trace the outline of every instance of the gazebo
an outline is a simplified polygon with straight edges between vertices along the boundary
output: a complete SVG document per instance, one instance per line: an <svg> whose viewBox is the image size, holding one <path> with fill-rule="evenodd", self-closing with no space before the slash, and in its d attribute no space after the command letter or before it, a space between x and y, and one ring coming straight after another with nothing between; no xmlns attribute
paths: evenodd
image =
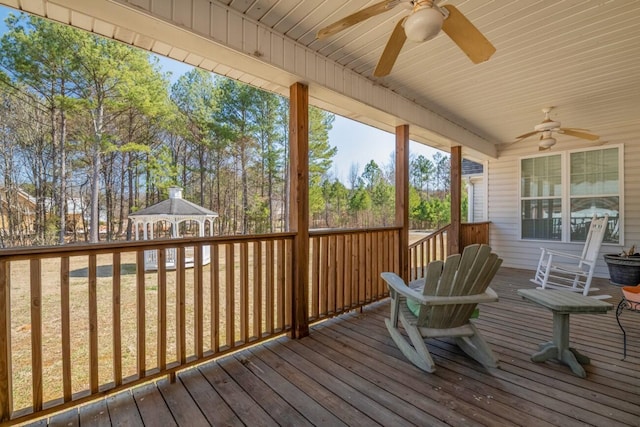
<svg viewBox="0 0 640 427"><path fill-rule="evenodd" d="M195 222L198 226L197 232L199 237L204 237L207 229L206 225L209 224L208 231L211 237L214 233L213 226L214 220L218 217L217 213L197 205L182 198L182 188L173 187L169 188L169 199L163 201L131 214L128 216L132 221L136 240L152 240L166 231L170 231L170 238L182 238L179 225L185 222ZM145 255L145 271L158 270L157 250L146 250ZM176 248L166 250L166 269L176 269ZM204 245L202 253L202 265L210 263L210 246ZM194 258L191 250L185 258L185 267L194 267Z"/></svg>

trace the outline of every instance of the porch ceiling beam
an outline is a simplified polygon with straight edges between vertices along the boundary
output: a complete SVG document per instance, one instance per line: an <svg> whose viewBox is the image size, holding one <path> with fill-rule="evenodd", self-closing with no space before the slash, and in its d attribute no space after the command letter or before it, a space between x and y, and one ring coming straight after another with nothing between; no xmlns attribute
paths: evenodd
<svg viewBox="0 0 640 427"><path fill-rule="evenodd" d="M89 29L100 33L95 25L109 23L116 29L111 37L137 45L146 45L135 41L146 40L152 51L155 44L160 44L171 50L185 53L182 60L204 68L246 81L251 80L262 81L263 87L288 97L288 88L298 81L308 85L312 103L335 113L393 132L398 125L410 124L411 139L448 151L452 146L461 145L470 153L484 157L497 157L497 150L493 143L442 116L401 96L286 37L252 20L219 2L206 0L182 0L179 5L165 1L135 0L0 0L4 4L58 20L91 22L95 18L94 27ZM69 13L62 13L60 8L68 8Z"/></svg>

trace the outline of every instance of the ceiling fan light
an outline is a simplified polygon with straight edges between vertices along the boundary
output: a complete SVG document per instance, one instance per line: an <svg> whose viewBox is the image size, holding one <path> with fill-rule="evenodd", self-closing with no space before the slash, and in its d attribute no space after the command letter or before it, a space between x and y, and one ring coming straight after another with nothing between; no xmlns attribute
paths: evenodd
<svg viewBox="0 0 640 427"><path fill-rule="evenodd" d="M436 36L439 32L441 30L444 19L443 15L437 10L433 8L423 8L411 14L406 20L404 24L404 28L407 39L416 42L423 42Z"/></svg>
<svg viewBox="0 0 640 427"><path fill-rule="evenodd" d="M552 137L548 137L544 138L539 139L539 148L543 149L547 149L551 147L556 144L556 139Z"/></svg>

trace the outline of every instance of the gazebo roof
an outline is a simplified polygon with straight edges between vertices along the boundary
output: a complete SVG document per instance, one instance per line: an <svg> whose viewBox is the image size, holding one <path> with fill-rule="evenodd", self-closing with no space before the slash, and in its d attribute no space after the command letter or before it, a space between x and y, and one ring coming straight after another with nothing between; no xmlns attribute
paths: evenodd
<svg viewBox="0 0 640 427"><path fill-rule="evenodd" d="M135 219L141 219L141 217L179 217L183 218L188 217L192 217L201 219L206 218L213 218L218 217L217 213L186 200L182 199L179 191L175 191L170 193L170 198L131 214L128 216Z"/></svg>

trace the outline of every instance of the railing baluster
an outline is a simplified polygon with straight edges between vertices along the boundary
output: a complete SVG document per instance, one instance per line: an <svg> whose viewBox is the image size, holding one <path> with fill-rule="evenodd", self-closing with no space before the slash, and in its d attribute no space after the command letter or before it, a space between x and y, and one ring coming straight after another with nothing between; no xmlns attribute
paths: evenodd
<svg viewBox="0 0 640 427"><path fill-rule="evenodd" d="M320 277L320 237L313 237L311 246L312 248L311 266L312 270L310 279L311 285L311 292L310 296L311 300L311 310L309 314L311 318L318 318L319 314L319 299Z"/></svg>
<svg viewBox="0 0 640 427"><path fill-rule="evenodd" d="M212 309L211 322L211 347L213 350L214 354L218 353L220 348L220 336L219 332L220 320L220 270L219 247L217 243L212 245L211 272L211 305Z"/></svg>
<svg viewBox="0 0 640 427"><path fill-rule="evenodd" d="M285 312L284 325L288 328L290 328L292 324L293 306L293 263L293 240L287 240L279 239L282 243L283 247L284 264L283 279L285 292L284 294Z"/></svg>
<svg viewBox="0 0 640 427"><path fill-rule="evenodd" d="M234 243L228 243L226 246L226 267L225 265L226 273L226 342L231 349L235 346L235 325L234 321L235 303L235 264Z"/></svg>
<svg viewBox="0 0 640 427"><path fill-rule="evenodd" d="M157 333L158 337L157 342L157 362L160 369L162 370L166 369L167 364L166 360L167 346L167 288L166 265L166 251L164 248L157 251L157 269L158 273L157 282L158 290L157 292L158 318Z"/></svg>
<svg viewBox="0 0 640 427"><path fill-rule="evenodd" d="M177 328L177 335L176 339L178 360L180 365L186 364L187 355L186 342L186 272L184 266L186 256L184 247L178 247L176 253L175 265L176 271L176 289Z"/></svg>
<svg viewBox="0 0 640 427"><path fill-rule="evenodd" d="M98 371L98 341L97 286L97 258L95 254L90 254L88 261L88 277L89 317L89 350L90 372L90 389L91 393L97 393L99 384Z"/></svg>
<svg viewBox="0 0 640 427"><path fill-rule="evenodd" d="M62 344L63 398L64 402L69 402L72 398L71 371L71 345L70 322L70 303L69 274L70 270L69 263L69 256L61 257L60 264L61 308L61 336Z"/></svg>
<svg viewBox="0 0 640 427"><path fill-rule="evenodd" d="M322 316L326 316L329 311L328 288L329 251L329 236L322 236L320 239L320 258L319 273L320 277L319 298L319 311Z"/></svg>
<svg viewBox="0 0 640 427"><path fill-rule="evenodd" d="M328 246L328 258L326 259L327 269L327 310L328 314L334 314L337 312L336 301L336 251L336 235L332 235L327 238Z"/></svg>
<svg viewBox="0 0 640 427"><path fill-rule="evenodd" d="M358 234L358 258L359 270L358 293L358 304L361 305L365 303L366 299L366 281L367 277L366 264L366 233Z"/></svg>
<svg viewBox="0 0 640 427"><path fill-rule="evenodd" d="M344 284L343 288L344 300L344 306L347 311L352 305L352 237L351 233L344 236Z"/></svg>
<svg viewBox="0 0 640 427"><path fill-rule="evenodd" d="M203 325L204 321L203 308L203 275L202 256L203 250L202 245L198 244L194 246L194 314L195 318L194 327L194 344L196 357L199 359L203 357Z"/></svg>
<svg viewBox="0 0 640 427"><path fill-rule="evenodd" d="M274 252L274 240L268 240L266 248L266 292L266 299L265 304L267 308L266 315L266 325L268 334L272 335L274 332L275 323L274 314L275 305L274 300L275 291L274 286L275 263Z"/></svg>
<svg viewBox="0 0 640 427"><path fill-rule="evenodd" d="M136 256L136 292L137 344L137 372L138 378L142 378L145 376L146 366L146 319L145 290L145 276L144 255L144 251L138 249Z"/></svg>
<svg viewBox="0 0 640 427"><path fill-rule="evenodd" d="M345 312L344 295L344 290L345 286L344 279L344 236L338 235L336 238L336 272L335 276L336 298L336 312Z"/></svg>
<svg viewBox="0 0 640 427"><path fill-rule="evenodd" d="M121 256L120 252L115 252L113 255L113 271L112 294L113 303L112 310L113 352L114 356L113 365L115 386L120 386L122 383L122 348L121 325Z"/></svg>
<svg viewBox="0 0 640 427"><path fill-rule="evenodd" d="M30 264L31 317L32 373L32 405L35 412L42 410L43 398L43 385L42 348L42 309L41 305L42 301L41 263L41 259L31 259Z"/></svg>
<svg viewBox="0 0 640 427"><path fill-rule="evenodd" d="M377 266L375 278L376 288L376 298L380 298L383 294L383 289L384 283L382 279L380 274L384 271L384 261L386 256L384 243L384 233L380 231L376 233L377 237L377 244L376 251L373 255L376 260L377 258Z"/></svg>
<svg viewBox="0 0 640 427"><path fill-rule="evenodd" d="M243 344L248 343L248 330L249 326L248 315L249 296L248 294L249 278L248 255L248 243L243 241L240 245L240 264L239 262L240 273L240 339Z"/></svg>
<svg viewBox="0 0 640 427"><path fill-rule="evenodd" d="M256 339L262 338L262 287L263 283L262 278L262 241L253 241L253 251L252 255L253 265L253 309L252 313L253 319L253 330Z"/></svg>
<svg viewBox="0 0 640 427"><path fill-rule="evenodd" d="M284 331L286 319L284 303L286 295L285 270L285 263L284 259L285 249L283 240L276 240L277 256L277 290L278 288L277 297L277 307L278 317L277 330Z"/></svg>
<svg viewBox="0 0 640 427"><path fill-rule="evenodd" d="M365 232L365 258L366 266L365 264L366 281L365 302L368 302L372 300L372 285L373 287L372 278L372 236L371 232Z"/></svg>

